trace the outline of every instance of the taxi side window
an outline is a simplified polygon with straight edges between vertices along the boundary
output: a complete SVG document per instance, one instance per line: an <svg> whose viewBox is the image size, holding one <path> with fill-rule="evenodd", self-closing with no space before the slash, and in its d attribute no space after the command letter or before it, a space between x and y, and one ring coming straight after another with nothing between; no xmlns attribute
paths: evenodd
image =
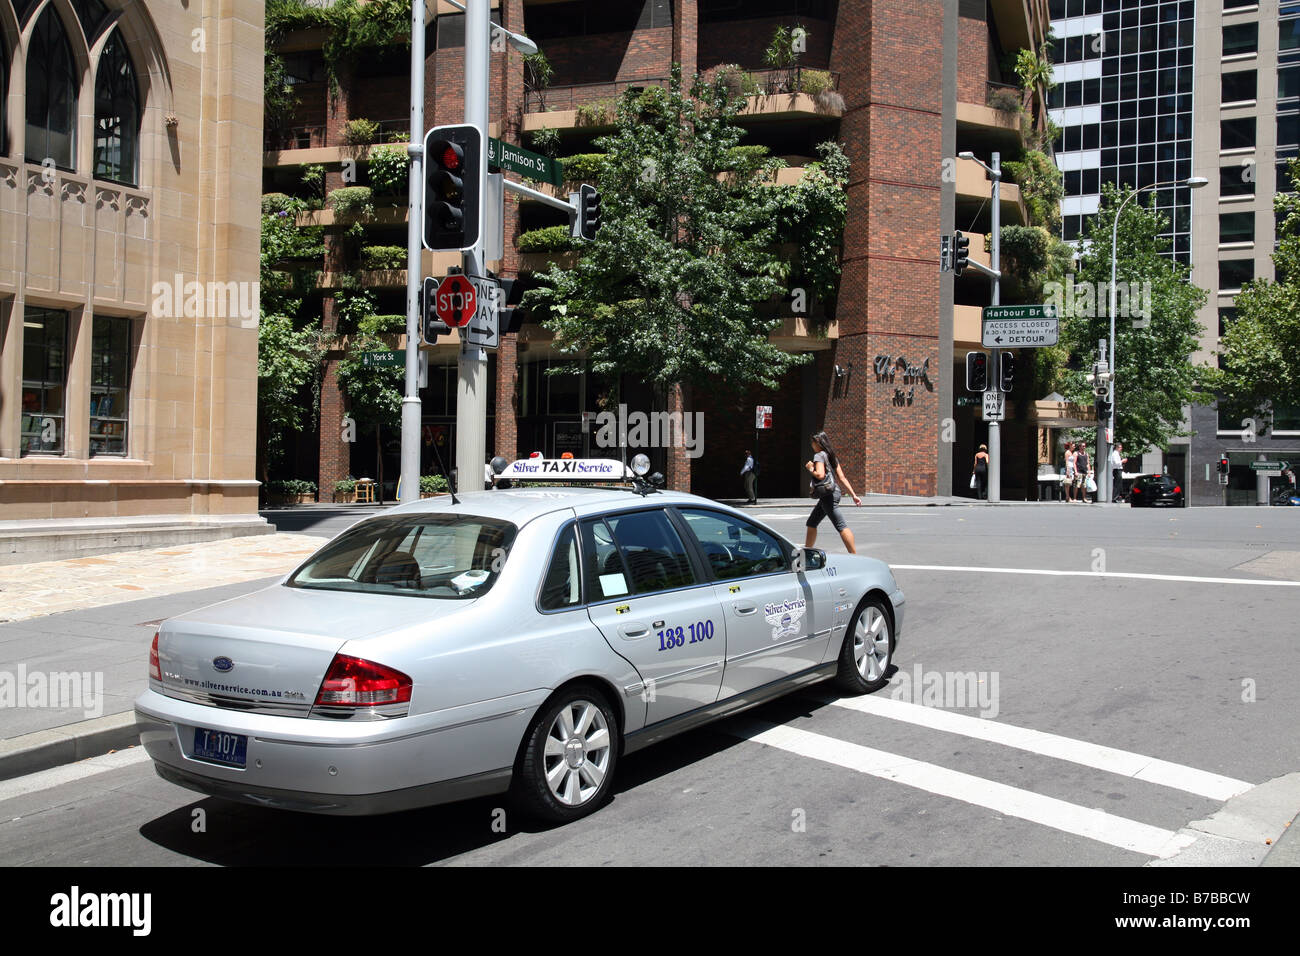
<svg viewBox="0 0 1300 956"><path fill-rule="evenodd" d="M681 509L680 513L697 541L716 578L724 580L789 570L789 565L786 549L771 534L740 518L719 512L704 510Z"/></svg>
<svg viewBox="0 0 1300 956"><path fill-rule="evenodd" d="M602 519L582 522L583 550L589 559L586 564L586 572L588 600L594 602L629 595L631 591L626 572L611 530Z"/></svg>
<svg viewBox="0 0 1300 956"><path fill-rule="evenodd" d="M576 606L581 603L580 568L574 525L570 524L560 534L542 585L539 604L542 610L557 610Z"/></svg>
<svg viewBox="0 0 1300 956"><path fill-rule="evenodd" d="M691 586L697 583L685 546L665 513L661 509L610 516L607 520L631 577L631 584L636 595Z"/></svg>

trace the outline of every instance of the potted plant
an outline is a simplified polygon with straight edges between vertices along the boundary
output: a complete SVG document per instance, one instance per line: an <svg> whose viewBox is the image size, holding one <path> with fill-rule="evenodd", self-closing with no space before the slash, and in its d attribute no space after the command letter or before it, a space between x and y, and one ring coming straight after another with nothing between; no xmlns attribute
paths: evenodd
<svg viewBox="0 0 1300 956"><path fill-rule="evenodd" d="M422 475L420 478L420 498L429 498L444 494L448 491L448 484L446 478L441 475Z"/></svg>
<svg viewBox="0 0 1300 956"><path fill-rule="evenodd" d="M294 505L315 502L316 486L314 482L298 479L271 482L268 487L268 492L272 503L283 505Z"/></svg>
<svg viewBox="0 0 1300 956"><path fill-rule="evenodd" d="M355 503L356 493L356 479L350 475L345 478L338 480L334 483L334 501L337 503Z"/></svg>

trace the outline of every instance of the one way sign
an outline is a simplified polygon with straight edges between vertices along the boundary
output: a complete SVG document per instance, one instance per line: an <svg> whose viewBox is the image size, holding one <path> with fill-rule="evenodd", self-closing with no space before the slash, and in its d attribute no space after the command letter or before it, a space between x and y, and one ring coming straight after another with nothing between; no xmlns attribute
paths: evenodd
<svg viewBox="0 0 1300 956"><path fill-rule="evenodd" d="M491 278L472 276L471 280L477 294L477 308L466 329L466 340L469 345L485 348L497 348L499 344L499 322L502 287Z"/></svg>

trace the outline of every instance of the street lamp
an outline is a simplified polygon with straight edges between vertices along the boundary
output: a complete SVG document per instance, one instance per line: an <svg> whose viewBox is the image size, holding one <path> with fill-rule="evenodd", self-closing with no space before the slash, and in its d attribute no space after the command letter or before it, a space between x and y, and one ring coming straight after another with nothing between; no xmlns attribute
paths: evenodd
<svg viewBox="0 0 1300 956"><path fill-rule="evenodd" d="M1168 187L1183 186L1194 189L1205 186L1209 181L1204 177L1192 177L1185 179L1160 182L1137 188L1130 193L1116 210L1112 231L1111 273L1109 291L1109 351L1108 366L1111 376L1108 389L1109 415L1108 424L1098 423L1098 432L1096 469L1098 474L1098 501L1110 502L1113 498L1113 489L1111 485L1111 473L1108 462L1110 439L1114 439L1115 403L1115 356L1116 334L1115 318L1116 306L1117 234L1119 221L1124 207L1142 192Z"/></svg>
<svg viewBox="0 0 1300 956"><path fill-rule="evenodd" d="M985 164L970 151L960 151L957 158L975 162L986 172L992 181L991 194L991 270L984 270L982 266L978 270L988 274L992 282L991 305L1000 305L1000 184L1002 177L1000 166L1000 152L994 151L991 155L992 165ZM1000 426L997 420L988 422L988 441L989 467L987 496L990 502L1000 502ZM995 375L1000 367L1000 350L992 349L990 365ZM994 391L1000 388L999 383L991 376Z"/></svg>
<svg viewBox="0 0 1300 956"><path fill-rule="evenodd" d="M491 23L491 30L501 32L516 50L526 56L538 54L539 49L535 42L525 36L513 32L496 23ZM462 12L466 12L466 7L456 0L446 0L449 4Z"/></svg>

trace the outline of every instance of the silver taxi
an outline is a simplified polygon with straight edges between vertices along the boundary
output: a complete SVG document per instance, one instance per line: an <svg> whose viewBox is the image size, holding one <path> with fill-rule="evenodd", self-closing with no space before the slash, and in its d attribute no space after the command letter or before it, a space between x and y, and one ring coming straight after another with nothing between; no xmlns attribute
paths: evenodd
<svg viewBox="0 0 1300 956"><path fill-rule="evenodd" d="M562 823L594 811L608 794L619 758L638 749L813 682L832 679L847 693L864 693L883 687L903 621L904 597L886 564L870 558L803 549L746 514L702 497L658 490L639 478L634 487L533 487L468 493L408 503L362 520L323 546L298 569L267 589L167 620L156 634L150 656L150 685L134 705L142 742L162 778L205 794L272 807L332 814L385 813L509 790L535 816ZM530 478L547 460L530 461Z"/></svg>

